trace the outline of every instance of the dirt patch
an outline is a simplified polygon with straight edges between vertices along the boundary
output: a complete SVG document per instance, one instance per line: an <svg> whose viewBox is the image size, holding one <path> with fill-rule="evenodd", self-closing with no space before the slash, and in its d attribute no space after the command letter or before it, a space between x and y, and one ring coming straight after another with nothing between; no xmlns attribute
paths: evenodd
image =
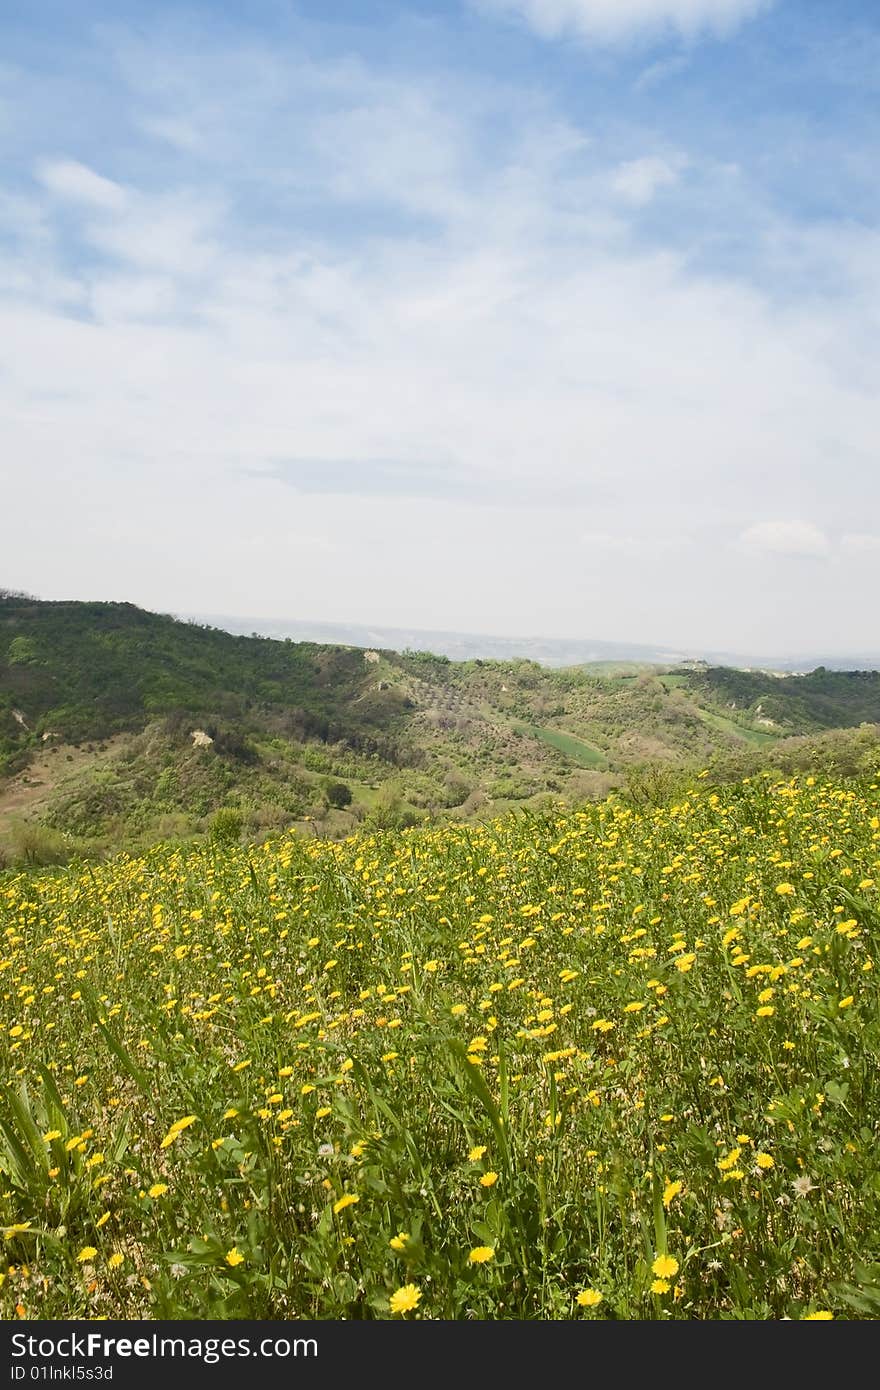
<svg viewBox="0 0 880 1390"><path fill-rule="evenodd" d="M130 735L119 735L106 741L104 749L92 751L60 744L39 751L33 758L28 767L5 783L0 783L0 832L8 829L11 822L18 819L39 819L41 812L47 809L54 792L88 768L112 761L129 742Z"/></svg>

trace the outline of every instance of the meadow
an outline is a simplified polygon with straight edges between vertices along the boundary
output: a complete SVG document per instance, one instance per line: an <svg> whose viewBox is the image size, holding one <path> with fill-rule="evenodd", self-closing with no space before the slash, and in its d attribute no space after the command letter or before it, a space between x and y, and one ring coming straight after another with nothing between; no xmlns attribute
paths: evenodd
<svg viewBox="0 0 880 1390"><path fill-rule="evenodd" d="M878 1159L880 784L759 776L719 790L698 779L673 804L640 810L617 795L585 809L359 835L337 843L290 834L258 846L158 846L142 856L0 878L3 1097L0 1106L0 1312L4 1318L784 1319L875 1318L880 1312L880 1167Z"/></svg>

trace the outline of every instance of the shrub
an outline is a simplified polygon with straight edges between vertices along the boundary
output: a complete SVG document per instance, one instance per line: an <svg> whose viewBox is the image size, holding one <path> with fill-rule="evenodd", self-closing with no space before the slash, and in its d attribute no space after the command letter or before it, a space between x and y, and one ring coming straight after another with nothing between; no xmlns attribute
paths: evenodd
<svg viewBox="0 0 880 1390"><path fill-rule="evenodd" d="M330 806L341 809L350 805L353 799L353 794L349 786L342 782L333 782L326 787L325 792L326 800Z"/></svg>
<svg viewBox="0 0 880 1390"><path fill-rule="evenodd" d="M239 840L244 822L243 813L237 808L228 806L219 808L215 813L211 820L209 832L212 839L221 844L233 844Z"/></svg>

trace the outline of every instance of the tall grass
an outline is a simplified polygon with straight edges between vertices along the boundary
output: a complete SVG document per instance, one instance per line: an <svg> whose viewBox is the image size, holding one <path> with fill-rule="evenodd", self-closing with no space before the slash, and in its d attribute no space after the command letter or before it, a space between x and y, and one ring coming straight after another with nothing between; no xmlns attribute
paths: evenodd
<svg viewBox="0 0 880 1390"><path fill-rule="evenodd" d="M486 1319L875 1317L880 1311L877 950L880 829L878 785L756 779L720 793L696 783L672 804L640 811L616 798L581 812L356 837L339 844L287 837L254 850L213 843L0 879L4 1018L0 1138L1 1314L10 1317L482 1318Z"/></svg>

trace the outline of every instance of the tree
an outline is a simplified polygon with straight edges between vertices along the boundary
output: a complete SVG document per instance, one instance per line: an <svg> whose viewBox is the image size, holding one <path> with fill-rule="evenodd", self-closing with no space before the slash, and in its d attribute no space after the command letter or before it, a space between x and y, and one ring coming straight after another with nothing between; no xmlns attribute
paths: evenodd
<svg viewBox="0 0 880 1390"><path fill-rule="evenodd" d="M328 785L325 791L325 795L329 805L341 809L350 805L353 799L353 793L347 784L340 782L333 782Z"/></svg>

